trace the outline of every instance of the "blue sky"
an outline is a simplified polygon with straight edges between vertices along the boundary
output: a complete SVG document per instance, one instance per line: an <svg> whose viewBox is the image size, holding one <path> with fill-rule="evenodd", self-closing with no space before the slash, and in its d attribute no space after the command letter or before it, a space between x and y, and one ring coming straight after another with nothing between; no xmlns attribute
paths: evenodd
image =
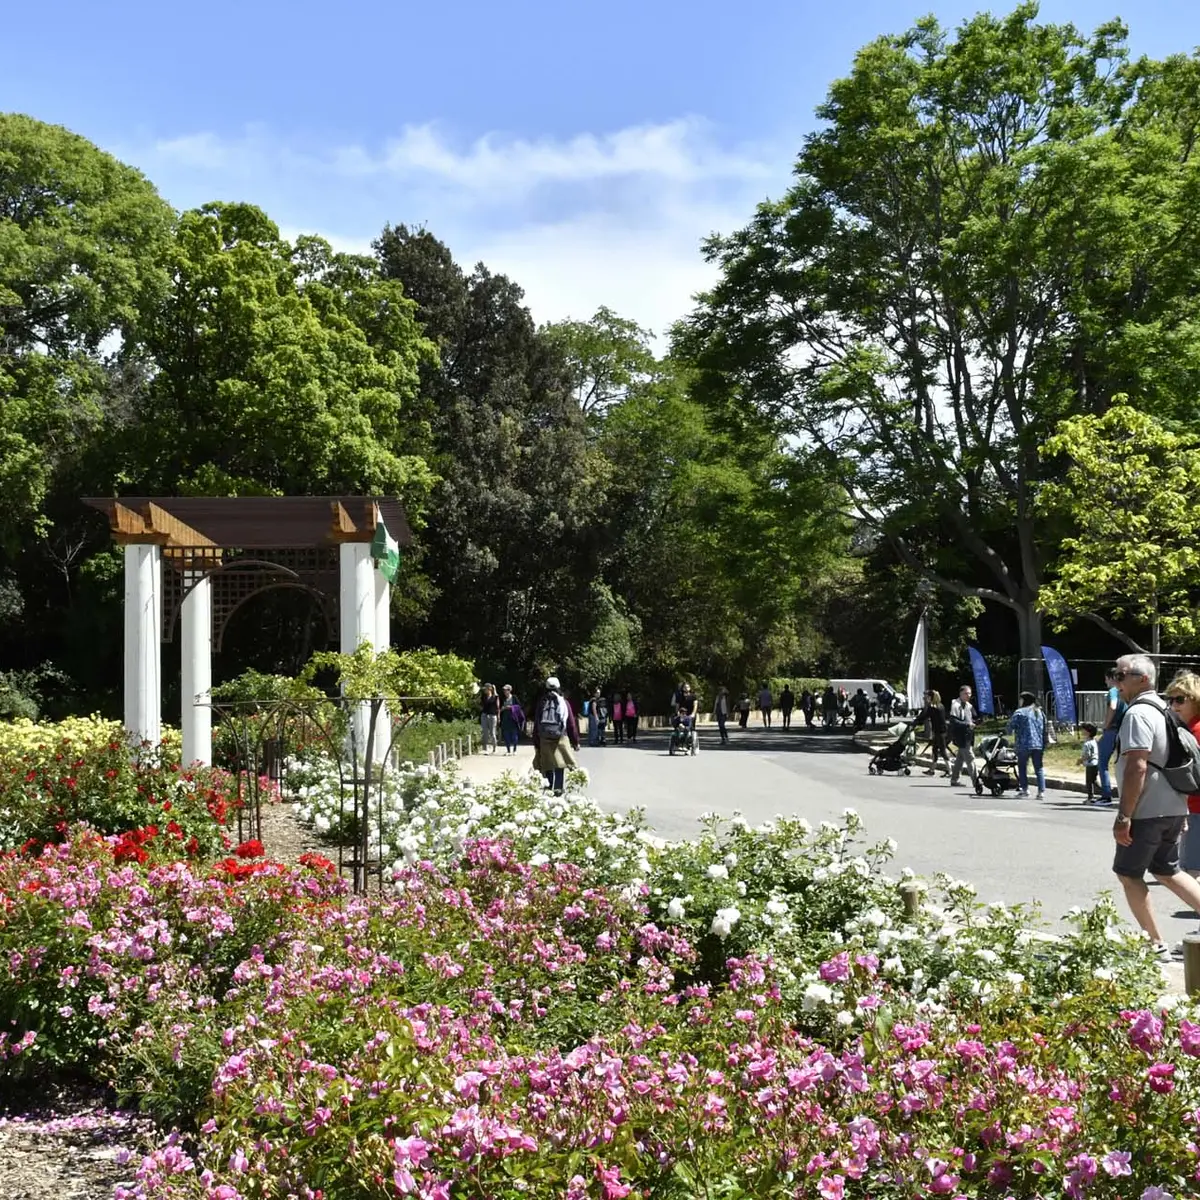
<svg viewBox="0 0 1200 1200"><path fill-rule="evenodd" d="M612 0L603 6L542 0L324 3L213 0L202 5L64 0L51 8L8 5L0 29L0 108L67 125L146 172L170 201L181 208L214 198L260 203L288 234L318 231L346 248L365 248L386 222L428 225L466 264L480 259L523 285L538 320L585 317L604 303L660 332L711 278L698 250L701 237L744 224L756 201L784 190L793 156L830 81L846 72L856 48L879 33L900 31L929 10L950 26L984 6L976 3L881 0L744 0L740 7L708 0ZM1200 45L1199 0L1140 0L1121 9L1111 0L1043 0L1042 18L1088 28L1119 13L1129 22L1134 52L1159 55Z"/></svg>

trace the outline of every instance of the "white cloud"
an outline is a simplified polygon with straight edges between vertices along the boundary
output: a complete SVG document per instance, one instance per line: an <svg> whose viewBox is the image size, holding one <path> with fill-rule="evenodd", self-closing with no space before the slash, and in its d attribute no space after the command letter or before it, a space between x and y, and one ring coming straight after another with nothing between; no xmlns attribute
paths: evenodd
<svg viewBox="0 0 1200 1200"><path fill-rule="evenodd" d="M457 143L435 125L413 125L374 148L358 144L324 146L283 141L261 127L250 127L234 139L203 132L162 140L130 155L175 203L188 206L220 195L259 203L293 235L302 230L321 232L340 248L364 251L385 223L426 224L468 269L478 260L522 285L537 321L588 316L603 303L661 334L690 308L691 297L714 277L699 251L702 238L716 230L729 231L747 222L758 199L784 190L793 146L722 145L716 130L699 118L687 117L656 124L640 124L604 133L583 132L567 137L516 137L493 133Z"/></svg>

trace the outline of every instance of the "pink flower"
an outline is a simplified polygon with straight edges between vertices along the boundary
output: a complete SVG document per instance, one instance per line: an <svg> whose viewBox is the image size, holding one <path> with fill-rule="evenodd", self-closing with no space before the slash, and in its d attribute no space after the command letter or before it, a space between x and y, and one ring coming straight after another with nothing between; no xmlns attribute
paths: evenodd
<svg viewBox="0 0 1200 1200"><path fill-rule="evenodd" d="M602 1194L605 1200L622 1200L630 1194L632 1187L620 1183L620 1168L616 1166L609 1168L604 1168L597 1164L596 1169L597 1177L602 1185Z"/></svg>
<svg viewBox="0 0 1200 1200"><path fill-rule="evenodd" d="M1179 1032L1180 1046L1183 1052L1193 1057L1200 1057L1200 1025L1191 1022L1186 1019L1182 1019L1179 1024Z"/></svg>
<svg viewBox="0 0 1200 1200"><path fill-rule="evenodd" d="M845 1177L841 1175L823 1175L818 1184L818 1195L821 1200L844 1200Z"/></svg>
<svg viewBox="0 0 1200 1200"><path fill-rule="evenodd" d="M1130 1023L1129 1039L1133 1047L1149 1052L1160 1044L1162 1039L1163 1025L1161 1020L1148 1010L1132 1011L1126 1010L1120 1015Z"/></svg>
<svg viewBox="0 0 1200 1200"><path fill-rule="evenodd" d="M1120 1151L1110 1151L1101 1158L1100 1164L1107 1174L1113 1177L1128 1176L1133 1173L1130 1165L1131 1153Z"/></svg>
<svg viewBox="0 0 1200 1200"><path fill-rule="evenodd" d="M1155 1092L1161 1094L1167 1094L1173 1091L1175 1086L1172 1078L1175 1072L1175 1065L1159 1062L1150 1067L1148 1073L1149 1086Z"/></svg>
<svg viewBox="0 0 1200 1200"><path fill-rule="evenodd" d="M825 982L841 982L847 980L850 976L850 958L848 952L841 952L829 960L821 964L818 970L819 977Z"/></svg>

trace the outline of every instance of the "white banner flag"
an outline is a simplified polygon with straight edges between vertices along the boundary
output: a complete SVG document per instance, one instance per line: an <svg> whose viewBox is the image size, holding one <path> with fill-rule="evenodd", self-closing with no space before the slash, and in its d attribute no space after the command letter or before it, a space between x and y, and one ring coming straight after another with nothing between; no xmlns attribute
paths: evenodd
<svg viewBox="0 0 1200 1200"><path fill-rule="evenodd" d="M922 611L916 631L907 677L908 701L911 709L920 709L924 704L924 696L928 687L927 670L927 636L925 615Z"/></svg>

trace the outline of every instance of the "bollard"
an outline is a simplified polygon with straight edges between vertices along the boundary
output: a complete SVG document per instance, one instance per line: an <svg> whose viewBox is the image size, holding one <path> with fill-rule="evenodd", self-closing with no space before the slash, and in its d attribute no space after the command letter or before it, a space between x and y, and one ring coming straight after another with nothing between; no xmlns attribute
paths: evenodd
<svg viewBox="0 0 1200 1200"><path fill-rule="evenodd" d="M899 889L904 909L907 916L916 916L919 907L921 895L923 890L920 884L913 882L907 882L900 885Z"/></svg>
<svg viewBox="0 0 1200 1200"><path fill-rule="evenodd" d="M1184 965L1184 981L1185 991L1190 995L1195 995L1200 992L1200 934L1192 933L1184 936L1182 942Z"/></svg>
<svg viewBox="0 0 1200 1200"><path fill-rule="evenodd" d="M454 740L454 756L457 760L462 758L461 740L457 736Z"/></svg>
<svg viewBox="0 0 1200 1200"><path fill-rule="evenodd" d="M428 755L430 768L436 769L437 764L435 751L431 750Z"/></svg>
<svg viewBox="0 0 1200 1200"><path fill-rule="evenodd" d="M466 753L469 758L473 753L473 738L471 734L468 733L466 743Z"/></svg>

